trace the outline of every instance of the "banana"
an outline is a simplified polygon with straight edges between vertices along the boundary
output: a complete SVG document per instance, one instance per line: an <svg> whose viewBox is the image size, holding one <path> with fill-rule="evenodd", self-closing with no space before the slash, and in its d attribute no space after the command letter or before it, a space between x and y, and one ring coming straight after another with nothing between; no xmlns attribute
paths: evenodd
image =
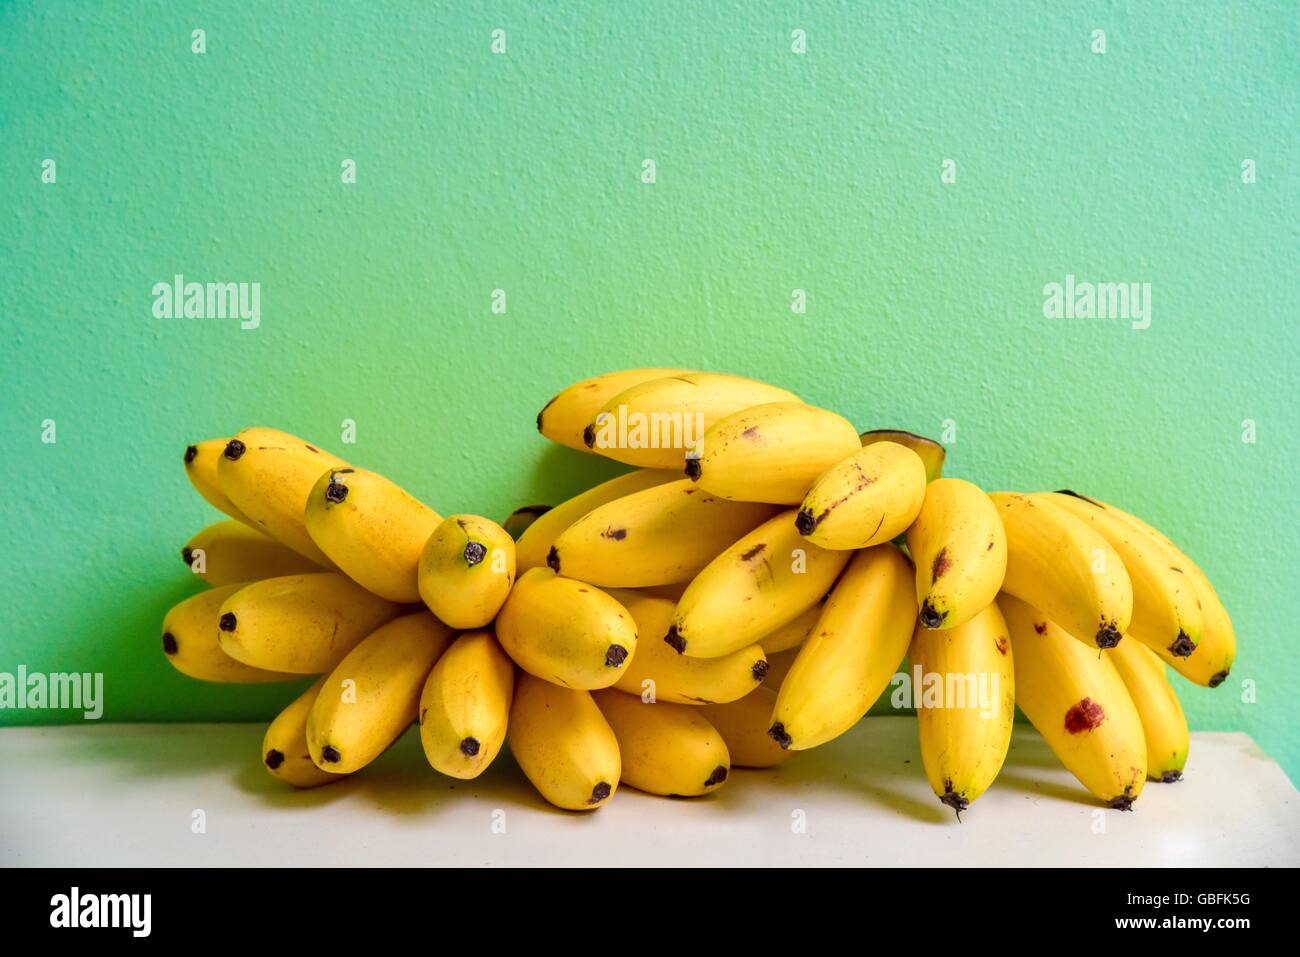
<svg viewBox="0 0 1300 957"><path fill-rule="evenodd" d="M822 609L821 603L813 606L783 625L761 637L758 642L765 654L772 655L798 648L810 634L820 616Z"/></svg>
<svg viewBox="0 0 1300 957"><path fill-rule="evenodd" d="M942 444L932 439L907 431L883 429L861 433L860 438L861 445L865 447L876 442L889 441L909 448L921 458L926 468L927 482L932 482L942 477L942 471L945 458L945 449Z"/></svg>
<svg viewBox="0 0 1300 957"><path fill-rule="evenodd" d="M906 654L916 616L912 587L913 572L910 562L896 546L888 544L857 552L831 593L813 633L802 646L780 688L768 734L785 749L805 750L829 741L856 725L884 690Z"/></svg>
<svg viewBox="0 0 1300 957"><path fill-rule="evenodd" d="M801 646L777 653L767 654L768 670L764 680L764 686L777 692L784 682L798 655ZM765 735L771 723L771 713L769 709L764 728ZM818 618L822 609L818 606Z"/></svg>
<svg viewBox="0 0 1300 957"><path fill-rule="evenodd" d="M707 492L729 500L791 505L798 504L821 474L861 449L856 429L847 419L830 411L796 401L768 403L747 408L719 420L704 435L699 457L687 457L685 473Z"/></svg>
<svg viewBox="0 0 1300 957"><path fill-rule="evenodd" d="M1015 712L1015 688L1011 646L1006 625L995 602L962 624L947 630L935 630L917 625L908 654L913 670L922 676L922 684L914 689L922 760L929 784L940 801L960 814L992 784L1007 757Z"/></svg>
<svg viewBox="0 0 1300 957"><path fill-rule="evenodd" d="M606 481L538 515L519 537L516 543L517 570L519 574L536 567L545 567L548 555L557 537L572 524L594 509L617 499L660 484L677 480L680 475L666 470L638 470Z"/></svg>
<svg viewBox="0 0 1300 957"><path fill-rule="evenodd" d="M419 703L419 723L422 746L430 765L439 772L460 779L474 779L492 763L504 744L515 679L515 667L489 630L461 634L439 659L427 677Z"/></svg>
<svg viewBox="0 0 1300 957"><path fill-rule="evenodd" d="M691 581L682 595L665 640L675 651L695 657L718 657L752 644L813 606L823 598L850 558L850 553L824 550L803 540L795 529L793 508L777 515L725 550Z"/></svg>
<svg viewBox="0 0 1300 957"><path fill-rule="evenodd" d="M508 742L517 764L543 797L554 806L570 810L592 810L606 803L614 794L619 784L622 764L616 736L588 691L563 688L525 672L518 675L509 716Z"/></svg>
<svg viewBox="0 0 1300 957"><path fill-rule="evenodd" d="M1151 779L1169 783L1180 780L1188 755L1190 740L1188 724L1176 694L1166 676L1166 667L1152 651L1139 641L1125 641L1108 653L1131 696L1139 714L1144 735L1147 759L1146 772Z"/></svg>
<svg viewBox="0 0 1300 957"><path fill-rule="evenodd" d="M544 567L521 574L496 619L496 635L504 651L525 671L567 688L587 690L608 687L618 680L625 662L636 653L638 636L631 614L616 600L594 586L559 576Z"/></svg>
<svg viewBox="0 0 1300 957"><path fill-rule="evenodd" d="M217 623L223 603L243 587L239 582L203 591L182 601L169 610L163 621L162 646L168 662L180 672L194 679L211 682L249 684L293 680L300 676L253 667L231 658L219 648Z"/></svg>
<svg viewBox="0 0 1300 957"><path fill-rule="evenodd" d="M1077 496L1058 493L1049 493L1032 498L1045 498L1086 522L1112 546L1123 562L1131 580L1133 593L1133 611L1127 634L1154 648L1164 649L1176 657L1186 657L1194 651L1201 632L1201 612L1196 600L1195 590L1185 573L1176 570L1178 561L1157 538L1141 531L1103 508Z"/></svg>
<svg viewBox="0 0 1300 957"><path fill-rule="evenodd" d="M609 592L633 617L638 635L647 637L645 641L639 641L637 653L628 662L613 687L646 700L695 705L732 701L747 695L764 680L768 667L763 648L755 644L717 658L693 658L678 654L657 637L667 632L677 604L674 600L645 592L616 589Z"/></svg>
<svg viewBox="0 0 1300 957"><path fill-rule="evenodd" d="M690 479L683 479L638 491L593 509L562 532L556 539L547 557L548 566L557 573L603 587L637 587L689 582L719 553L777 512L773 505L727 501L697 487Z"/></svg>
<svg viewBox="0 0 1300 957"><path fill-rule="evenodd" d="M329 469L315 481L307 498L304 519L310 538L344 573L373 593L396 603L418 602L417 569L422 548L442 519L439 514L388 479L369 470L342 467Z"/></svg>
<svg viewBox="0 0 1300 957"><path fill-rule="evenodd" d="M318 674L331 671L358 642L401 612L401 607L369 593L342 574L325 572L302 575L277 577L250 584L231 593L220 605L216 640L224 653L250 666L298 674Z"/></svg>
<svg viewBox="0 0 1300 957"><path fill-rule="evenodd" d="M549 401L537 415L537 429L543 436L562 445L584 452L589 451L583 437L585 428L594 421L596 415L608 400L634 386L649 381L684 373L689 370L671 368L640 368L607 373L579 381L569 386Z"/></svg>
<svg viewBox="0 0 1300 957"><path fill-rule="evenodd" d="M1033 607L1003 591L997 600L1011 638L1015 676L1016 703L1061 761L1092 794L1115 810L1129 810L1140 794L1146 778L1147 757L1140 715L1109 654L1102 654L1080 642Z"/></svg>
<svg viewBox="0 0 1300 957"><path fill-rule="evenodd" d="M181 549L181 556L191 571L209 585L218 586L323 570L319 566L283 545L240 521L228 519L209 525L191 537Z"/></svg>
<svg viewBox="0 0 1300 957"><path fill-rule="evenodd" d="M726 416L752 406L774 402L799 402L799 398L788 391L752 379L716 373L698 372L680 374L640 383L608 399L585 428L583 438L585 447L610 459L645 468L670 469L681 473L689 451L696 451L707 430Z"/></svg>
<svg viewBox="0 0 1300 957"><path fill-rule="evenodd" d="M484 627L496 617L516 578L516 545L505 529L488 519L474 515L453 515L441 522L429 537L419 557L418 572L419 596L438 617L454 628L468 630Z"/></svg>
<svg viewBox="0 0 1300 957"><path fill-rule="evenodd" d="M803 498L796 519L796 527L807 540L824 548L839 549L859 549L891 541L910 526L920 510L926 494L926 471L922 460L911 450L894 442L880 441L863 447L820 475Z"/></svg>
<svg viewBox="0 0 1300 957"><path fill-rule="evenodd" d="M218 476L218 461L228 442L228 438L204 440L187 446L183 457L187 476L196 490L209 503L232 518L251 526L254 524L230 499L221 489Z"/></svg>
<svg viewBox="0 0 1300 957"><path fill-rule="evenodd" d="M294 436L274 429L255 427L242 430L226 444L217 464L217 473L221 490L247 518L250 524L325 568L334 568L333 564L307 532L304 517L308 496L317 479L329 469L343 467L347 464L335 456Z"/></svg>
<svg viewBox="0 0 1300 957"><path fill-rule="evenodd" d="M316 766L310 755L306 735L307 722L313 704L325 680L323 675L285 708L271 723L264 737L261 751L264 766L272 776L296 788L311 788L343 780L345 776L324 771Z"/></svg>
<svg viewBox="0 0 1300 957"><path fill-rule="evenodd" d="M621 757L623 782L642 791L663 796L692 797L714 792L725 782L730 772L730 757L724 739L696 708L664 702L648 703L616 689L593 692L592 697L614 733Z"/></svg>
<svg viewBox="0 0 1300 957"><path fill-rule="evenodd" d="M356 645L326 678L311 709L305 732L312 761L323 771L344 774L356 771L372 762L416 720L423 687L432 668L451 643L453 632L425 610L389 621Z"/></svg>
<svg viewBox="0 0 1300 957"><path fill-rule="evenodd" d="M1082 643L1105 649L1117 644L1130 624L1133 602L1133 588L1123 562L1112 546L1090 525L1054 503L1018 493L996 492L989 496L997 508L1006 534L1008 554L1002 591L1028 602Z"/></svg>
<svg viewBox="0 0 1300 957"><path fill-rule="evenodd" d="M954 478L937 479L927 485L921 510L906 533L906 544L916 567L915 587L921 624L927 628L950 629L966 623L988 606L1002 587L1007 565L1007 537L997 509L984 491L970 482Z"/></svg>
<svg viewBox="0 0 1300 957"><path fill-rule="evenodd" d="M733 702L703 706L698 709L724 739L733 767L756 768L774 767L794 756L797 752L781 748L768 734L771 716L777 700L777 693L766 687L758 687L747 695Z"/></svg>
<svg viewBox="0 0 1300 957"><path fill-rule="evenodd" d="M542 515L551 510L552 506L540 504L520 507L510 514L501 525L508 532L513 540L518 541L525 531Z"/></svg>

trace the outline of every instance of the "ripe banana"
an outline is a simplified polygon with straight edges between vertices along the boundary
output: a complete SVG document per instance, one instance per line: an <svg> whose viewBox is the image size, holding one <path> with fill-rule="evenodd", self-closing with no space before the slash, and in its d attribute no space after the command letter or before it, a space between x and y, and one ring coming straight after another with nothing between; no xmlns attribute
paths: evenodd
<svg viewBox="0 0 1300 957"><path fill-rule="evenodd" d="M181 556L191 571L209 585L218 586L323 570L319 566L283 545L240 521L228 519L209 525L191 537L181 549Z"/></svg>
<svg viewBox="0 0 1300 957"><path fill-rule="evenodd" d="M1086 522L1112 546L1123 562L1131 580L1133 592L1132 618L1127 634L1152 647L1166 650L1175 657L1186 657L1194 651L1201 629L1201 612L1196 600L1195 590L1185 573L1176 570L1178 562L1161 541L1085 499L1074 495L1051 493L1032 498L1045 498Z"/></svg>
<svg viewBox="0 0 1300 957"><path fill-rule="evenodd" d="M553 805L567 810L590 810L600 807L612 797L618 787L621 771L620 750L615 734L587 691L563 688L525 672L518 675L509 716L508 742L517 764L543 797Z"/></svg>
<svg viewBox="0 0 1300 957"><path fill-rule="evenodd" d="M460 635L435 664L425 683L419 705L419 723L422 746L430 765L439 772L460 779L474 779L492 763L505 741L515 679L514 664L501 648L491 632L479 630Z"/></svg>
<svg viewBox="0 0 1300 957"><path fill-rule="evenodd" d="M1133 590L1126 568L1112 546L1090 525L1054 503L1018 493L996 492L989 496L997 508L1006 534L1008 552L1003 591L1026 601L1088 647L1111 648L1120 641L1132 618Z"/></svg>
<svg viewBox="0 0 1300 957"><path fill-rule="evenodd" d="M927 628L948 629L962 625L987 608L1003 585L1007 562L1007 539L998 510L983 490L971 483L957 478L936 479L927 486L921 510L906 534L907 547L916 567L915 586L921 624Z"/></svg>
<svg viewBox="0 0 1300 957"><path fill-rule="evenodd" d="M675 651L695 657L718 657L746 647L820 602L850 558L850 553L825 550L802 539L794 526L794 509L778 514L722 552L685 588L665 640Z"/></svg>
<svg viewBox="0 0 1300 957"><path fill-rule="evenodd" d="M724 739L733 767L754 768L765 768L777 766L794 756L797 752L782 748L767 734L778 693L767 687L760 687L734 702L702 706L699 710Z"/></svg>
<svg viewBox="0 0 1300 957"><path fill-rule="evenodd" d="M441 522L427 539L418 562L419 596L438 617L456 629L473 629L485 627L497 614L515 581L516 567L516 545L505 529L488 519L474 515L453 515Z"/></svg>
<svg viewBox="0 0 1300 957"><path fill-rule="evenodd" d="M891 541L911 525L921 508L927 489L925 467L920 457L907 448L892 442L883 441L870 444L831 467L817 478L802 500L796 519L798 531L810 542L830 549L859 549Z"/></svg>
<svg viewBox="0 0 1300 957"><path fill-rule="evenodd" d="M697 487L689 478L641 490L593 509L557 536L546 562L556 573L604 587L643 587L690 581L723 550L776 513L774 505L727 501Z"/></svg>
<svg viewBox="0 0 1300 957"><path fill-rule="evenodd" d="M646 592L616 589L609 592L632 616L639 636L645 636L645 640L638 642L637 653L628 662L613 687L646 700L694 705L732 701L748 694L764 680L768 668L763 649L755 644L717 658L693 658L678 654L657 637L667 633L676 607L674 600Z"/></svg>
<svg viewBox="0 0 1300 957"><path fill-rule="evenodd" d="M311 788L343 780L345 776L321 770L312 760L306 737L306 726L313 703L326 679L323 675L293 701L273 720L264 737L261 751L264 766L272 776L294 787Z"/></svg>
<svg viewBox="0 0 1300 957"><path fill-rule="evenodd" d="M688 451L696 451L703 436L716 422L737 411L765 403L800 401L793 393L752 379L716 373L697 372L680 374L640 383L608 399L585 428L583 438L586 447L608 458L645 468L671 469L681 473Z"/></svg>
<svg viewBox="0 0 1300 957"><path fill-rule="evenodd" d="M613 688L593 693L593 699L615 734L622 762L622 780L628 785L652 794L680 797L700 796L716 790L726 781L730 771L730 759L724 739L696 708L664 702L648 703Z"/></svg>
<svg viewBox="0 0 1300 957"><path fill-rule="evenodd" d="M1140 794L1145 781L1147 757L1140 715L1109 654L1102 654L1080 642L1033 607L1003 591L997 600L1011 637L1015 675L1016 703L1062 762L1090 792L1114 809L1127 811Z"/></svg>
<svg viewBox="0 0 1300 957"><path fill-rule="evenodd" d="M758 643L766 655L772 655L798 648L811 633L819 618L822 610L820 602L784 624L758 639Z"/></svg>
<svg viewBox="0 0 1300 957"><path fill-rule="evenodd" d="M786 401L753 406L734 413L718 421L705 433L699 456L686 458L686 474L708 492L729 500L791 505L800 503L818 476L861 449L856 429L848 420L833 412L796 401Z"/></svg>
<svg viewBox="0 0 1300 957"><path fill-rule="evenodd" d="M297 675L256 668L231 658L219 648L217 623L223 603L243 587L239 582L203 591L182 601L169 610L163 621L162 645L167 661L180 672L192 678L211 682L249 684L293 680Z"/></svg>
<svg viewBox="0 0 1300 957"><path fill-rule="evenodd" d="M351 773L371 763L416 720L421 693L431 669L450 644L453 632L425 610L389 621L356 645L327 677L310 711L306 733L311 758L320 769L333 773Z"/></svg>
<svg viewBox="0 0 1300 957"><path fill-rule="evenodd" d="M670 368L640 368L607 373L579 381L567 387L549 401L537 415L537 429L543 436L570 448L585 452L589 450L583 439L584 429L594 421L596 415L609 399L640 383L684 373L689 370Z"/></svg>
<svg viewBox="0 0 1300 957"><path fill-rule="evenodd" d="M1190 741L1188 725L1176 693L1166 677L1166 667L1152 651L1139 641L1125 641L1112 650L1109 655L1131 696L1139 714L1145 739L1147 760L1147 777L1167 783L1180 780L1188 755Z"/></svg>
<svg viewBox="0 0 1300 957"><path fill-rule="evenodd" d="M442 517L387 478L368 470L342 467L329 469L317 479L308 496L305 511L305 526L314 543L345 573L368 590L393 602L410 603L418 602L417 571L421 551Z"/></svg>
<svg viewBox="0 0 1300 957"><path fill-rule="evenodd" d="M1010 743L1015 710L1015 689L1010 638L999 608L993 601L968 621L946 631L917 626L908 652L911 665L922 677L922 684L914 689L922 760L928 781L940 801L960 814L992 784L1004 762Z"/></svg>
<svg viewBox="0 0 1300 957"><path fill-rule="evenodd" d="M620 677L624 663L636 653L638 636L631 614L616 600L594 586L559 576L544 567L521 574L496 619L496 635L503 649L525 671L567 688L589 690L611 686Z"/></svg>
<svg viewBox="0 0 1300 957"><path fill-rule="evenodd" d="M548 555L557 537L572 524L594 509L617 499L660 484L677 480L680 475L664 470L638 470L606 481L538 515L519 537L516 543L517 570L519 574L536 567L545 567Z"/></svg>
<svg viewBox="0 0 1300 957"><path fill-rule="evenodd" d="M784 749L805 750L830 741L856 724L885 689L908 650L916 615L910 562L896 546L888 544L857 552L828 598L816 628L798 652L791 670L781 685L768 734Z"/></svg>
<svg viewBox="0 0 1300 957"><path fill-rule="evenodd" d="M279 577L251 583L229 595L219 607L217 639L223 653L250 666L298 674L318 674L331 671L355 645L381 625L397 617L402 608L368 592L342 574L323 572L311 574Z"/></svg>
<svg viewBox="0 0 1300 957"><path fill-rule="evenodd" d="M194 487L206 501L229 516L250 526L254 524L230 499L221 489L218 476L218 461L228 442L229 438L207 439L186 447L184 461L187 476Z"/></svg>
<svg viewBox="0 0 1300 957"><path fill-rule="evenodd" d="M768 671L764 681L764 686L778 692L791 670L800 650L801 646L781 652L767 655ZM769 711L764 729L764 734L771 725L771 712ZM820 619L821 606L817 610Z"/></svg>
<svg viewBox="0 0 1300 957"><path fill-rule="evenodd" d="M902 445L910 449L920 457L926 468L927 482L933 482L941 477L945 456L945 449L942 444L932 439L910 432L899 430L882 429L861 433L860 438L861 445L865 447L876 442L887 441Z"/></svg>
<svg viewBox="0 0 1300 957"><path fill-rule="evenodd" d="M552 506L540 504L520 507L510 514L501 525L508 532L513 540L518 541L524 532L542 515L551 510Z"/></svg>
<svg viewBox="0 0 1300 957"><path fill-rule="evenodd" d="M217 472L221 490L247 518L250 524L325 568L334 568L333 564L307 532L304 516L308 496L315 482L327 469L346 466L343 460L292 435L274 429L254 427L243 430L227 443L218 461Z"/></svg>

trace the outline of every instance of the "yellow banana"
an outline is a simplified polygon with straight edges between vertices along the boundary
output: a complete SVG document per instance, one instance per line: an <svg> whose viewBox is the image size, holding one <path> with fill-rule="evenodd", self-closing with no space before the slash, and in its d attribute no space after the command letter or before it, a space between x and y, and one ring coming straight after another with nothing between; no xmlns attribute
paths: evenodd
<svg viewBox="0 0 1300 957"><path fill-rule="evenodd" d="M279 577L251 583L229 595L219 607L217 640L223 653L250 666L299 674L318 674L331 671L358 642L402 611L400 606L373 595L340 573L319 573Z"/></svg>
<svg viewBox="0 0 1300 957"><path fill-rule="evenodd" d="M616 589L609 592L632 616L639 636L645 636L645 640L638 642L637 652L628 662L613 687L646 700L695 705L735 700L746 695L763 681L768 668L763 649L755 644L717 658L693 658L678 654L657 637L667 633L677 604L671 599L645 592Z"/></svg>
<svg viewBox="0 0 1300 957"><path fill-rule="evenodd" d="M228 519L211 524L194 535L181 549L181 557L190 570L209 585L217 586L324 570L301 555L240 521Z"/></svg>
<svg viewBox="0 0 1300 957"><path fill-rule="evenodd" d="M261 751L264 766L272 776L296 788L311 788L343 780L345 776L324 771L316 766L309 751L306 734L307 721L313 704L326 678L322 676L293 701L273 720L264 737Z"/></svg>
<svg viewBox="0 0 1300 957"><path fill-rule="evenodd" d="M425 683L419 705L420 736L424 752L431 766L441 773L460 779L474 779L492 763L505 741L515 679L514 664L501 648L491 632L479 630L460 635L435 664Z"/></svg>
<svg viewBox="0 0 1300 957"><path fill-rule="evenodd" d="M856 429L848 420L833 412L794 400L753 406L734 413L718 421L705 433L699 456L686 458L686 474L708 492L729 500L791 505L799 503L821 474L861 449Z"/></svg>
<svg viewBox="0 0 1300 957"><path fill-rule="evenodd" d="M1112 650L1109 655L1131 696L1139 714L1145 739L1147 760L1146 770L1148 777L1167 783L1179 781L1188 756L1190 741L1189 728L1178 698L1166 675L1166 669L1155 653L1139 641L1125 641Z"/></svg>
<svg viewBox="0 0 1300 957"><path fill-rule="evenodd" d="M588 691L563 688L525 672L518 675L509 716L508 742L517 764L543 797L553 805L567 810L590 810L600 807L612 797L618 787L621 771L620 752L616 736Z"/></svg>
<svg viewBox="0 0 1300 957"><path fill-rule="evenodd" d="M696 708L664 702L647 703L638 698L614 689L593 692L593 699L615 734L621 758L623 782L642 791L659 795L681 797L700 796L717 790L727 779L730 769L730 759L724 739Z"/></svg>
<svg viewBox="0 0 1300 957"><path fill-rule="evenodd" d="M821 615L822 607L820 603L811 607L786 623L761 637L758 642L765 654L772 655L798 648L811 633Z"/></svg>
<svg viewBox="0 0 1300 957"><path fill-rule="evenodd" d="M638 384L689 371L673 368L640 368L606 373L579 381L567 387L548 402L537 415L537 429L543 436L565 446L584 452L589 451L583 437L585 428L594 421L596 415L609 399Z"/></svg>
<svg viewBox="0 0 1300 957"><path fill-rule="evenodd" d="M696 451L706 431L726 416L751 406L774 402L801 401L793 393L752 379L716 373L698 372L680 374L640 383L608 399L594 416L584 431L584 444L589 449L614 460L646 468L671 469L680 473L685 464L687 451Z"/></svg>
<svg viewBox="0 0 1300 957"><path fill-rule="evenodd" d="M678 604L672 625L664 639L675 651L695 657L718 657L752 644L821 601L850 558L850 553L824 550L801 539L794 525L792 508L775 516L717 556L687 587Z"/></svg>
<svg viewBox="0 0 1300 957"><path fill-rule="evenodd" d="M383 476L367 470L343 467L327 469L315 482L306 501L305 526L313 541L344 573L370 591L393 602L410 603L418 602L417 569L422 548L441 520L438 513Z"/></svg>
<svg viewBox="0 0 1300 957"><path fill-rule="evenodd" d="M920 510L926 494L926 473L922 459L909 449L893 442L881 441L864 447L821 474L803 498L796 519L797 529L807 540L824 548L857 549L891 541L911 525Z"/></svg>
<svg viewBox="0 0 1300 957"><path fill-rule="evenodd" d="M218 645L218 621L223 603L243 587L239 582L203 591L182 601L169 610L163 621L162 645L167 661L180 672L192 678L211 682L249 684L293 680L300 676L250 666L228 656Z"/></svg>
<svg viewBox="0 0 1300 957"><path fill-rule="evenodd" d="M792 668L802 645L782 652L767 655L768 670L764 680L764 686L778 692ZM765 734L771 723L771 714L769 710L764 730ZM819 619L822 607L817 608Z"/></svg>
<svg viewBox="0 0 1300 957"><path fill-rule="evenodd" d="M1004 581L1007 562L1007 539L998 510L983 490L971 483L957 478L936 479L927 486L921 510L905 535L908 549L916 567L915 586L921 624L928 628L953 629L972 619L992 602Z"/></svg>
<svg viewBox="0 0 1300 957"><path fill-rule="evenodd" d="M250 524L320 565L329 569L335 566L306 531L304 515L309 494L317 479L329 469L346 466L343 460L301 439L275 429L255 427L242 430L227 443L218 461L217 472L221 490L247 518Z"/></svg>
<svg viewBox="0 0 1300 957"><path fill-rule="evenodd" d="M206 440L187 446L184 455L184 462L187 476L194 487L204 499L216 508L233 518L251 526L253 522L239 509L221 489L218 476L218 461L229 441L228 437Z"/></svg>
<svg viewBox="0 0 1300 957"><path fill-rule="evenodd" d="M727 746L733 767L764 768L778 766L798 753L782 748L767 734L778 693L766 687L760 687L734 702L702 706L699 710L722 737Z"/></svg>
<svg viewBox="0 0 1300 957"><path fill-rule="evenodd" d="M910 432L899 430L882 429L861 433L860 438L861 445L865 447L876 442L887 441L902 445L912 450L922 459L926 470L927 482L933 482L941 477L945 456L945 449L942 444L932 439Z"/></svg>
<svg viewBox="0 0 1300 957"><path fill-rule="evenodd" d="M1008 552L1003 591L1029 603L1075 638L1090 647L1111 648L1120 641L1132 618L1133 590L1126 568L1112 546L1090 525L1054 503L1018 493L996 492L989 496L997 508L1006 534Z"/></svg>
<svg viewBox="0 0 1300 957"><path fill-rule="evenodd" d="M783 749L804 750L820 745L847 731L863 717L888 684L908 650L916 615L910 562L897 547L887 544L857 552L831 593L814 632L800 648L788 675L781 684L768 733Z"/></svg>
<svg viewBox="0 0 1300 957"><path fill-rule="evenodd" d="M419 595L434 613L453 628L469 630L484 627L496 616L514 583L516 571L516 545L505 529L488 519L474 515L453 515L442 521L430 535L419 558L418 577Z"/></svg>
<svg viewBox="0 0 1300 957"><path fill-rule="evenodd" d="M517 568L519 574L536 567L545 567L548 555L557 537L572 524L594 509L614 500L657 485L677 480L680 475L666 470L638 470L606 481L538 515L519 537L516 543Z"/></svg>
<svg viewBox="0 0 1300 957"><path fill-rule="evenodd" d="M1015 710L1015 688L1011 646L1005 622L995 602L990 603L972 618L949 630L935 630L920 626L916 627L909 653L910 664L921 679L914 687L922 759L927 778L938 799L960 814L992 784L1004 763L1010 743Z"/></svg>
<svg viewBox="0 0 1300 957"><path fill-rule="evenodd" d="M450 644L453 632L425 610L389 621L356 645L327 677L313 705L307 723L306 736L312 761L324 771L346 774L363 768L376 758L416 721L422 689L432 668Z"/></svg>
<svg viewBox="0 0 1300 957"><path fill-rule="evenodd" d="M655 586L689 581L723 550L776 513L773 505L727 501L699 488L688 478L638 491L593 509L557 536L546 562L557 573L600 586L629 587Z"/></svg>
<svg viewBox="0 0 1300 957"><path fill-rule="evenodd" d="M567 688L588 690L607 687L617 682L626 661L636 653L638 636L631 614L614 599L596 587L560 576L545 568L532 569L520 576L496 619L496 635L503 649L525 671Z"/></svg>
<svg viewBox="0 0 1300 957"><path fill-rule="evenodd" d="M501 525L508 532L513 540L518 541L524 532L542 515L551 510L552 506L541 504L520 507L510 514Z"/></svg>
<svg viewBox="0 0 1300 957"><path fill-rule="evenodd" d="M1102 654L1078 641L1036 609L1004 592L997 598L1012 641L1017 704L1061 761L1092 794L1116 810L1129 810L1144 786L1147 763L1145 741L1139 714L1109 654Z"/></svg>

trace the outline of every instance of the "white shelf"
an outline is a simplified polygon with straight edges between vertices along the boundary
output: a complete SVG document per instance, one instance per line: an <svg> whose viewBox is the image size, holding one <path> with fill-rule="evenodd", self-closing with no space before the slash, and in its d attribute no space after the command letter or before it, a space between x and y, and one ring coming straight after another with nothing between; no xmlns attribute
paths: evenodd
<svg viewBox="0 0 1300 957"><path fill-rule="evenodd" d="M542 802L505 752L479 781L461 782L438 776L427 765L412 733L356 778L313 791L293 792L278 784L258 764L263 725L96 725L0 729L0 865L64 866L411 865L1115 865L1119 866L1300 865L1300 800L1284 772L1243 733L1196 733L1185 780L1169 786L1149 782L1131 814L1101 809L1059 764L1032 729L1017 727L1010 757L996 785L958 821L931 794L920 767L913 719L887 716L865 720L854 731L773 771L736 771L723 789L707 799L669 800L622 788L609 806L587 815L557 811ZM191 833L193 811L206 814L206 834ZM806 833L792 832L796 811L804 814ZM504 811L505 834L492 832Z"/></svg>

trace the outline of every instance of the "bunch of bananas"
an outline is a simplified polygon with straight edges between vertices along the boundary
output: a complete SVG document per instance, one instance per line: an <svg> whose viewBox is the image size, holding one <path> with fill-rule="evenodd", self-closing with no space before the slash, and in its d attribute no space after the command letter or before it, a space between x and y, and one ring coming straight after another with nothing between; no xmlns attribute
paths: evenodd
<svg viewBox="0 0 1300 957"><path fill-rule="evenodd" d="M650 794L697 797L723 787L732 767L771 767L850 730L890 686L911 684L925 774L937 797L960 814L991 785L1006 760L1016 704L1089 792L1112 808L1128 810L1147 780L1177 781L1187 758L1189 731L1165 665L1210 688L1225 679L1236 651L1232 623L1204 573L1168 539L1132 515L1073 492L987 493L969 481L943 476L943 445L903 431L858 432L846 419L774 386L737 376L657 368L609 373L570 385L540 411L536 426L547 439L636 467L559 505L522 507L500 524L475 514L443 517L393 483L284 432L258 427L188 447L184 465L196 490L230 518L205 528L181 549L185 562L212 587L172 608L163 624L163 650L175 668L201 681L266 682L322 676L270 723L261 752L268 772L297 788L326 784L364 768L414 723L432 768L462 780L480 775L507 742L521 770L546 800L563 809L591 810L611 800L621 781Z"/></svg>

